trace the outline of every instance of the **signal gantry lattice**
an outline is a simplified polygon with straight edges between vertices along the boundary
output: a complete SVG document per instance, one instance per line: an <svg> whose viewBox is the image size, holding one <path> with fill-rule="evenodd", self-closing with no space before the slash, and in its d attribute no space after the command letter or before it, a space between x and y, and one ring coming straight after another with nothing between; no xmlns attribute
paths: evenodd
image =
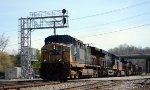
<svg viewBox="0 0 150 90"><path fill-rule="evenodd" d="M21 74L22 78L26 78L30 79L32 74L31 61L31 31L38 29L54 29L54 35L56 35L56 29L59 28L67 28L69 26L68 21L68 11L64 9L62 10L46 11L32 12L29 14L31 15L25 18L20 17L18 21L19 23L19 41L18 39L19 46L19 50L21 57Z"/></svg>

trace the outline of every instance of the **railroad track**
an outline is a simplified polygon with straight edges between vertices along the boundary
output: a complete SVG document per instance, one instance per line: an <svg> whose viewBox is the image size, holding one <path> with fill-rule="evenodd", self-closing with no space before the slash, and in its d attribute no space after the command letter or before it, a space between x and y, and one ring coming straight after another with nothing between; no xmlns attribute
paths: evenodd
<svg viewBox="0 0 150 90"><path fill-rule="evenodd" d="M125 90L139 90L143 89L143 86L142 86L138 84L136 84L134 85L135 82L141 82L141 81L119 80L110 80L106 81L90 80L69 80L68 82L62 83L61 83L57 81L45 82L41 81L27 82L6 82L0 83L0 90L11 90L9 89L18 90L23 90L21 89L29 90L33 90L31 89L38 90L42 90L40 89L45 90L45 89L48 90L104 90L102 89L109 90L121 90L125 88L128 88ZM144 87L148 87L149 86L145 86L144 84ZM144 81L143 79L142 83ZM150 84L145 84L148 85Z"/></svg>
<svg viewBox="0 0 150 90"><path fill-rule="evenodd" d="M14 89L19 90L23 88L36 87L38 87L48 85L53 85L61 83L59 82L22 82L20 83L0 83L0 90L5 90Z"/></svg>
<svg viewBox="0 0 150 90"><path fill-rule="evenodd" d="M110 88L114 85L119 85L120 83L120 81L114 81L116 82L108 81L102 81L98 82L90 84L83 85L72 87L66 88L62 90L97 90L106 88Z"/></svg>

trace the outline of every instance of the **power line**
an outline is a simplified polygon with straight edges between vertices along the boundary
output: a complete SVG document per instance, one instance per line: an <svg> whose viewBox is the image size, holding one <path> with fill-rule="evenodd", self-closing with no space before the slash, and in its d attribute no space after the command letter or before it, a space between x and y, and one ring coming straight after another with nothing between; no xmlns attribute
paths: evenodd
<svg viewBox="0 0 150 90"><path fill-rule="evenodd" d="M129 17L121 19L116 20L109 22L104 23L97 25L86 27L79 28L77 29L82 29L89 28L87 29L91 28L94 29L92 28L98 27L104 25L113 24L117 22L118 24L118 22L122 22L126 20L130 20L141 16L150 14L150 12L144 12L146 13L139 14Z"/></svg>
<svg viewBox="0 0 150 90"><path fill-rule="evenodd" d="M7 47L15 46L19 44L10 44L12 45L8 45Z"/></svg>
<svg viewBox="0 0 150 90"><path fill-rule="evenodd" d="M103 33L95 35L90 35L85 37L92 37L96 36L109 34L119 32L128 30L133 29L144 27L149 26L150 24L145 24L143 25L142 25L131 27L124 29L114 31Z"/></svg>
<svg viewBox="0 0 150 90"><path fill-rule="evenodd" d="M150 2L149 0L147 1L146 1L132 5L130 5L126 7L118 9L116 9L109 11L97 14L86 16L78 18L72 19L69 20L76 20L86 18L93 17L101 15L103 15L116 12L124 10L130 8L136 7L140 5L147 4ZM19 44L11 44L13 45L8 45L10 46L17 45ZM110 24L112 22L109 22L105 24ZM124 31L124 29L122 30L118 30L120 31ZM115 31L113 32L117 32L119 31ZM104 33L102 34L106 34L108 33ZM115 22L116 22L116 21L112 21ZM110 33L112 32L107 32ZM116 20L118 21L120 20ZM130 29L129 27L128 29ZM37 39L36 41L38 41ZM142 27L143 27L143 26L142 25ZM132 28L131 27L131 29L132 29ZM91 36L90 35L90 37L91 37ZM34 42L34 41L33 40L33 42Z"/></svg>
<svg viewBox="0 0 150 90"><path fill-rule="evenodd" d="M129 17L117 20L116 20L109 22L101 24L102 25L106 25L111 24L117 22L121 22L127 20L129 20L130 18L130 20L141 16L150 14L150 12L145 12L147 13L144 13L136 15Z"/></svg>
<svg viewBox="0 0 150 90"><path fill-rule="evenodd" d="M92 37L96 36L109 34L119 32L128 30L133 29L139 28L143 27L150 26L150 24L144 24L142 25L131 27L124 29L113 31L99 34L95 35L90 35L85 37ZM38 39L31 42L35 42L43 39L45 38L40 38L42 39ZM13 44L11 45L6 46L9 47L14 46L19 44Z"/></svg>
<svg viewBox="0 0 150 90"><path fill-rule="evenodd" d="M131 27L124 29L113 31L99 34L95 35L90 35L85 37L91 37L96 36L109 34L119 32L128 30L133 29L144 27L149 26L150 24L144 24L142 25ZM35 42L46 38L39 38L41 39L34 40L31 42Z"/></svg>
<svg viewBox="0 0 150 90"><path fill-rule="evenodd" d="M131 8L137 7L137 6L146 4L150 3L150 1L149 0L139 3L131 5L130 5L126 7L121 8L112 10L109 11L96 14L85 16L77 18L71 19L69 20L76 20L88 18L98 16L107 14L112 13L118 12L124 10Z"/></svg>
<svg viewBox="0 0 150 90"><path fill-rule="evenodd" d="M101 15L105 15L106 14L118 12L124 10L131 8L137 7L137 6L146 4L150 3L150 1L148 0L140 3L139 3L131 5L130 5L126 7L121 8L112 10L109 11L96 14L85 16L77 18L71 19L69 20L76 20L88 18L97 16ZM4 32L10 33L11 32L15 32L13 30L11 31L6 31Z"/></svg>

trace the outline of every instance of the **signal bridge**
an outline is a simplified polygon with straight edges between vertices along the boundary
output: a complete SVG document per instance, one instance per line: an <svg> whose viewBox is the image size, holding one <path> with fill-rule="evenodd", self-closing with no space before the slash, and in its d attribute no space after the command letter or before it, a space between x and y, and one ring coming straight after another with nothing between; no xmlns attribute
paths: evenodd
<svg viewBox="0 0 150 90"><path fill-rule="evenodd" d="M67 28L69 26L68 23L68 11L64 9L62 10L46 11L32 12L29 14L31 15L25 18L19 18L19 38L18 43L19 43L18 47L19 45L19 50L21 57L21 70L22 78L31 78L32 71L31 64L31 31L38 29L54 29L54 35L56 35L56 29L59 28Z"/></svg>
<svg viewBox="0 0 150 90"><path fill-rule="evenodd" d="M124 58L123 58L128 60L128 59L131 59L131 61L133 61L133 58L135 62L137 62L137 64L142 65L143 69L144 72L146 72L146 73L150 73L150 54L130 54L130 55L117 55ZM142 60L142 63L141 63ZM135 61L136 60L136 61ZM137 61L138 60L138 61Z"/></svg>

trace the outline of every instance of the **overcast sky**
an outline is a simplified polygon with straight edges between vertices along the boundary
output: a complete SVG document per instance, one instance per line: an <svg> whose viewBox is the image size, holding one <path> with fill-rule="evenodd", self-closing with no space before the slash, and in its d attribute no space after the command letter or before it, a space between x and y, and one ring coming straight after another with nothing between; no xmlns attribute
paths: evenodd
<svg viewBox="0 0 150 90"><path fill-rule="evenodd" d="M86 43L91 43L90 45L106 50L113 48L121 44L125 43L131 45L143 47L149 47L150 45L150 0L0 0L0 22L1 20L0 29L0 34L5 33L5 36L9 38L9 44L7 48L7 51L11 53L12 49L17 50L18 48L18 19L21 17L25 17L29 16L29 12L43 11L58 10L67 9L69 14L69 28L61 29L57 29L57 34L67 34L77 38ZM51 29L46 30L42 29L44 30L36 30L32 32L32 47L40 49L44 44L44 38L53 34L53 30Z"/></svg>

